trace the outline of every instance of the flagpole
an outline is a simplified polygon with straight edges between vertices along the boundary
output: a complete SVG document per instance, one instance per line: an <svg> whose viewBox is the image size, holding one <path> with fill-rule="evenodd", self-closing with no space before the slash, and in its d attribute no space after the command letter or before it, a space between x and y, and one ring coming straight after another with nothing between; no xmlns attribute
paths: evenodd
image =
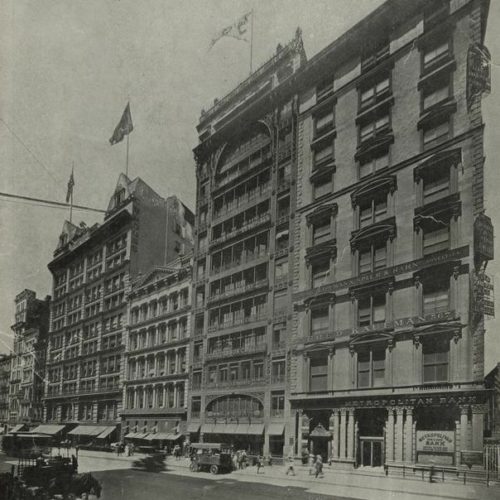
<svg viewBox="0 0 500 500"><path fill-rule="evenodd" d="M251 30L250 49L250 75L252 74L253 60L253 42L254 22L254 9L252 9L251 12Z"/></svg>
<svg viewBox="0 0 500 500"><path fill-rule="evenodd" d="M73 185L70 192L70 218L69 222L72 223L72 219L73 203ZM72 170L72 179L74 179L73 175L74 169L74 163L73 161Z"/></svg>
<svg viewBox="0 0 500 500"><path fill-rule="evenodd" d="M129 133L127 133L126 148L126 176L128 177L129 159Z"/></svg>

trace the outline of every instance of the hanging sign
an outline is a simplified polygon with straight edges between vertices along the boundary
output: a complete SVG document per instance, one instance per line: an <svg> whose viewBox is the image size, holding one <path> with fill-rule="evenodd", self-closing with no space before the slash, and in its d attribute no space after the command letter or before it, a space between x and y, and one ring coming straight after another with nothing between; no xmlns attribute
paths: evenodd
<svg viewBox="0 0 500 500"><path fill-rule="evenodd" d="M469 46L467 62L467 99L469 110L475 97L484 93L489 94L491 90L491 56L489 51L484 45L478 44Z"/></svg>

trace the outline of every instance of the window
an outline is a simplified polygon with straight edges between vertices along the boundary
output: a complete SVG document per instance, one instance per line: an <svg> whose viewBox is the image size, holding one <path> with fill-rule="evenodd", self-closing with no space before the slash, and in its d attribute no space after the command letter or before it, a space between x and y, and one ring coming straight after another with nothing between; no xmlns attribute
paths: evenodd
<svg viewBox="0 0 500 500"><path fill-rule="evenodd" d="M330 266L329 260L323 260L325 261L316 262L311 264L312 270L312 287L314 288L322 285L326 282L328 274L329 274Z"/></svg>
<svg viewBox="0 0 500 500"><path fill-rule="evenodd" d="M325 99L332 94L333 94L334 89L333 84L333 76L326 79L320 84L316 87L316 92L317 102L318 102Z"/></svg>
<svg viewBox="0 0 500 500"><path fill-rule="evenodd" d="M284 392L271 392L271 416L283 416L284 412L285 404L285 399Z"/></svg>
<svg viewBox="0 0 500 500"><path fill-rule="evenodd" d="M316 178L313 184L313 196L315 200L327 194L332 193L333 189L332 175L330 174L317 179Z"/></svg>
<svg viewBox="0 0 500 500"><path fill-rule="evenodd" d="M362 108L376 103L379 98L389 90L390 84L390 80L388 76L380 80L376 83L369 86L361 90L360 97L360 103Z"/></svg>
<svg viewBox="0 0 500 500"><path fill-rule="evenodd" d="M374 243L369 246L359 250L359 274L374 272L385 268L387 264L387 256L386 241L378 243Z"/></svg>
<svg viewBox="0 0 500 500"><path fill-rule="evenodd" d="M313 233L312 244L315 245L320 244L324 242L329 240L331 236L330 233L330 219L326 218L313 224L312 233Z"/></svg>
<svg viewBox="0 0 500 500"><path fill-rule="evenodd" d="M193 371L192 385L193 389L200 389L201 387L202 375L201 371Z"/></svg>
<svg viewBox="0 0 500 500"><path fill-rule="evenodd" d="M212 366L208 368L208 382L211 384L215 384L216 382L217 372L217 368L213 366Z"/></svg>
<svg viewBox="0 0 500 500"><path fill-rule="evenodd" d="M371 326L376 327L385 325L385 316L386 300L385 293L375 293L377 294L372 294L361 297L358 301L358 327Z"/></svg>
<svg viewBox="0 0 500 500"><path fill-rule="evenodd" d="M446 276L440 279L432 279L425 283L423 287L423 312L424 316L445 312L449 311L450 304L449 303L449 277Z"/></svg>
<svg viewBox="0 0 500 500"><path fill-rule="evenodd" d="M423 343L423 383L436 382L448 382L449 348L449 340L441 339Z"/></svg>
<svg viewBox="0 0 500 500"><path fill-rule="evenodd" d="M361 201L359 205L359 228L365 227L382 220L387 217L387 195L382 196L384 197L375 198Z"/></svg>
<svg viewBox="0 0 500 500"><path fill-rule="evenodd" d="M333 143L327 143L321 148L316 150L314 154L314 168L318 168L320 165L326 164L333 160Z"/></svg>
<svg viewBox="0 0 500 500"><path fill-rule="evenodd" d="M333 128L334 124L334 116L333 109L329 109L326 111L319 115L315 119L315 137L319 136L327 132Z"/></svg>
<svg viewBox="0 0 500 500"><path fill-rule="evenodd" d="M423 201L424 205L432 202L447 196L450 194L450 171L448 167L445 168L437 169L427 172L423 179Z"/></svg>
<svg viewBox="0 0 500 500"><path fill-rule="evenodd" d="M288 277L288 272L289 264L288 259L286 259L275 263L275 278L276 280L287 279Z"/></svg>
<svg viewBox="0 0 500 500"><path fill-rule="evenodd" d="M357 358L358 362L357 371L357 384L358 388L369 387L380 387L384 385L385 371L385 348L374 348L359 352Z"/></svg>
<svg viewBox="0 0 500 500"><path fill-rule="evenodd" d="M320 335L328 332L329 328L329 307L330 306L326 305L319 308L313 308L311 311L311 335Z"/></svg>
<svg viewBox="0 0 500 500"><path fill-rule="evenodd" d="M370 159L360 164L359 169L359 175L361 179L371 174L376 172L389 166L389 157L387 153L385 153Z"/></svg>
<svg viewBox="0 0 500 500"><path fill-rule="evenodd" d="M429 48L424 51L423 59L424 69L427 69L433 65L438 61L444 59L449 54L450 50L450 41L446 41L432 48Z"/></svg>
<svg viewBox="0 0 500 500"><path fill-rule="evenodd" d="M426 110L432 106L445 100L450 97L450 87L448 83L447 84L436 89L433 89L427 93L424 93L423 98L423 109Z"/></svg>
<svg viewBox="0 0 500 500"><path fill-rule="evenodd" d="M324 391L328 389L327 385L328 371L328 356L327 352L322 352L318 353L311 354L310 361L310 386L309 388L311 392Z"/></svg>
<svg viewBox="0 0 500 500"><path fill-rule="evenodd" d="M424 228L423 235L423 255L426 256L440 251L450 249L450 229L448 224L443 222L442 224L435 223Z"/></svg>
<svg viewBox="0 0 500 500"><path fill-rule="evenodd" d="M434 127L424 130L423 135L423 142L424 150L427 150L437 145L442 143L447 140L450 136L451 130L450 122L446 121Z"/></svg>
<svg viewBox="0 0 500 500"><path fill-rule="evenodd" d="M281 360L277 361L273 361L272 366L272 382L276 383L277 382L284 382L285 380L285 362L284 360Z"/></svg>
<svg viewBox="0 0 500 500"><path fill-rule="evenodd" d="M264 367L263 362L254 362L253 367L254 375L254 379L258 380L263 378L264 374Z"/></svg>
<svg viewBox="0 0 500 500"><path fill-rule="evenodd" d="M369 139L374 136L378 133L383 129L388 126L390 121L389 119L389 115L385 115L361 127L360 128L360 142L367 141L365 140Z"/></svg>
<svg viewBox="0 0 500 500"><path fill-rule="evenodd" d="M280 291L275 293L274 298L274 311L277 312L284 312L287 310L288 300L287 301L288 297L286 290L282 290Z"/></svg>

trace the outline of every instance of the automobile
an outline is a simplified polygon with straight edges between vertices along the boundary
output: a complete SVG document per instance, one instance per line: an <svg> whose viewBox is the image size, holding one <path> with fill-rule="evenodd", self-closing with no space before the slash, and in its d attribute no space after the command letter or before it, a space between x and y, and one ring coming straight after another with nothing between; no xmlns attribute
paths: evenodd
<svg viewBox="0 0 500 500"><path fill-rule="evenodd" d="M200 443L191 445L191 459L190 470L194 472L204 471L208 471L213 474L217 474L220 472L230 472L233 468L230 448L223 444L217 443Z"/></svg>

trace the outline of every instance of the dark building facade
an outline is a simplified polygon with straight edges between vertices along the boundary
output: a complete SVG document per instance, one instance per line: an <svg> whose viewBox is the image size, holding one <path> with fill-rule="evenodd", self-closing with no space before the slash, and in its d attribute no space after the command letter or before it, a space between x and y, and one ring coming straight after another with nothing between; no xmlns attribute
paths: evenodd
<svg viewBox="0 0 500 500"><path fill-rule="evenodd" d="M53 297L46 367L47 377L44 400L45 420L49 422L82 424L70 432L76 438L97 437L102 430L108 439L114 437L108 432L120 422L123 392L125 337L128 309L127 297L133 280L191 250L192 244L192 213L175 197L164 199L139 178L132 180L121 174L109 203L103 223L88 227L83 224L77 226L66 221L53 259L49 266L53 279ZM94 427L90 433L87 423Z"/></svg>
<svg viewBox="0 0 500 500"><path fill-rule="evenodd" d="M3 432L7 428L9 417L9 403L10 381L11 368L12 358L12 354L0 354L0 424Z"/></svg>
<svg viewBox="0 0 500 500"><path fill-rule="evenodd" d="M50 296L43 300L37 299L35 291L25 289L15 297L15 321L11 328L14 333L14 338L10 376L9 413L9 424L13 425L20 424L32 425L41 423L43 418L43 410L42 399L44 387L45 369L45 362L49 324L49 316Z"/></svg>

